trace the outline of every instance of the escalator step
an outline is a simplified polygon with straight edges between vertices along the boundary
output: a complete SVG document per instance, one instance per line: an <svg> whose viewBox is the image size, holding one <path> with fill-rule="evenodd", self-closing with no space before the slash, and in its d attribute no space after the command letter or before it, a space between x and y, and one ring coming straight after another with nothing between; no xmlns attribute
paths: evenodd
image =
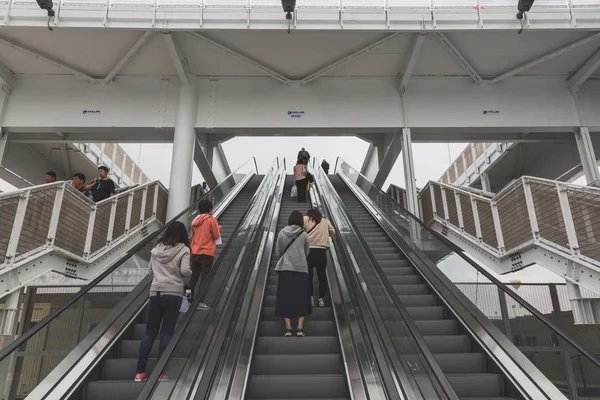
<svg viewBox="0 0 600 400"><path fill-rule="evenodd" d="M402 295L398 296L400 300L405 307L433 306L438 305L438 298L434 295L428 294L426 295Z"/></svg>
<svg viewBox="0 0 600 400"><path fill-rule="evenodd" d="M445 317L445 308L441 306L435 306L431 307L405 307L409 314L412 319L416 321L419 320L443 320Z"/></svg>
<svg viewBox="0 0 600 400"><path fill-rule="evenodd" d="M333 321L334 317L333 310L331 307L317 308L317 307L312 309L312 314L309 316L307 316L307 321ZM275 306L271 307L263 307L263 310L261 314L261 319L264 321L277 321L281 322L281 318L276 316L275 315Z"/></svg>
<svg viewBox="0 0 600 400"><path fill-rule="evenodd" d="M486 357L481 353L447 353L445 354L436 354L434 355L439 365L445 373L483 373L486 369Z"/></svg>
<svg viewBox="0 0 600 400"><path fill-rule="evenodd" d="M399 261L400 266L386 268L384 267L381 268L386 276L407 275L415 275L416 271L412 266L408 266L408 264L406 260L401 260L403 261Z"/></svg>
<svg viewBox="0 0 600 400"><path fill-rule="evenodd" d="M258 337L255 346L255 353L257 354L334 354L341 352L339 341L337 336L309 336L301 338L293 337L283 337L283 330L280 325L279 333L282 335L278 337Z"/></svg>
<svg viewBox="0 0 600 400"><path fill-rule="evenodd" d="M252 363L252 374L273 375L308 374L344 374L344 366L341 354L314 354L294 355L292 359L289 354L274 354L264 355L257 354Z"/></svg>
<svg viewBox="0 0 600 400"><path fill-rule="evenodd" d="M421 284L422 282L422 278L418 275L397 275L393 276L389 276L387 277L389 282L393 285L414 284Z"/></svg>
<svg viewBox="0 0 600 400"><path fill-rule="evenodd" d="M405 285L393 285L395 292L399 295L412 295L429 294L429 286L425 284L409 284Z"/></svg>
<svg viewBox="0 0 600 400"><path fill-rule="evenodd" d="M451 374L447 373L446 375L456 394L460 397L464 397L468 398L473 397L502 397L504 394L504 378L499 374L484 373L468 374Z"/></svg>
<svg viewBox="0 0 600 400"><path fill-rule="evenodd" d="M345 374L334 374L332 375L252 375L249 380L248 389L248 394L250 398L263 398L267 399L280 398L295 398L299 399L320 398L336 398L349 396Z"/></svg>
<svg viewBox="0 0 600 400"><path fill-rule="evenodd" d="M85 400L125 400L136 399L143 387L144 383L140 382L134 382L132 378L130 381L92 381L87 384L85 390Z"/></svg>
<svg viewBox="0 0 600 400"><path fill-rule="evenodd" d="M137 358L118 358L114 359L108 359L103 362L102 367L102 380L114 380L116 381L128 378L133 379L137 371ZM168 363L166 372L167 376L176 376L186 362L185 358L173 358ZM157 361L157 358L150 358L148 362L146 370L148 374L152 373Z"/></svg>
<svg viewBox="0 0 600 400"><path fill-rule="evenodd" d="M122 340L119 344L119 353L120 357L125 358L137 358L140 344L141 340ZM189 340L185 341L182 341L178 344L173 353L175 357L184 357L189 355L192 349L195 342L194 340ZM156 358L158 355L158 349L159 345L157 339L154 344L150 353L150 358Z"/></svg>
<svg viewBox="0 0 600 400"><path fill-rule="evenodd" d="M321 321L309 320L308 317L304 324L304 329L307 336L333 336L337 337L337 328L334 321ZM285 327L283 321L261 321L259 325L258 335L263 336L283 336ZM304 338L298 338L301 340Z"/></svg>
<svg viewBox="0 0 600 400"><path fill-rule="evenodd" d="M469 336L465 335L453 335L455 336L440 335L432 336L424 336L424 339L432 353L466 353L471 352L471 340Z"/></svg>
<svg viewBox="0 0 600 400"><path fill-rule="evenodd" d="M419 331L423 336L439 335L456 335L458 332L458 326L456 320L450 319L445 320L426 320L414 321L416 326Z"/></svg>

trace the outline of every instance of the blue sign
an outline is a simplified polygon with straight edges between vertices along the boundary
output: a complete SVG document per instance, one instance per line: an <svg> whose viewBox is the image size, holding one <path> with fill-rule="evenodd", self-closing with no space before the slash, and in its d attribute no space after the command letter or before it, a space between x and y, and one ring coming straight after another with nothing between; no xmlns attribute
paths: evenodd
<svg viewBox="0 0 600 400"><path fill-rule="evenodd" d="M500 113L500 111L498 110L483 110L483 115L499 115Z"/></svg>
<svg viewBox="0 0 600 400"><path fill-rule="evenodd" d="M292 118L300 118L306 113L303 111L288 111L288 115Z"/></svg>
<svg viewBox="0 0 600 400"><path fill-rule="evenodd" d="M83 114L85 115L94 114L99 114L102 112L99 110L83 110Z"/></svg>

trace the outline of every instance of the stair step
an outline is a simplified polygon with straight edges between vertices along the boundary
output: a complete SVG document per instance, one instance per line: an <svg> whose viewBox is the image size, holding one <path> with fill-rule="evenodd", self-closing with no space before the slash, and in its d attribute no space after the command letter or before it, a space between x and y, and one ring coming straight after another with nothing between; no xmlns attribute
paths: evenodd
<svg viewBox="0 0 600 400"><path fill-rule="evenodd" d="M502 397L504 394L504 378L499 374L484 373L466 374L447 374L446 375L456 394L460 397Z"/></svg>
<svg viewBox="0 0 600 400"><path fill-rule="evenodd" d="M451 353L439 354L434 354L434 355L439 365L446 374L451 373L484 373L486 370L486 357L481 353Z"/></svg>
<svg viewBox="0 0 600 400"><path fill-rule="evenodd" d="M279 333L282 335L279 337L262 336L257 338L255 346L255 354L288 354L292 355L301 354L335 354L341 352L339 341L337 336L308 336L300 338L296 337L283 337L283 330L280 325Z"/></svg>
<svg viewBox="0 0 600 400"><path fill-rule="evenodd" d="M322 307L324 308L317 307L313 307L312 310L312 314L306 317L306 321L305 326L308 321L333 321L334 319L333 309L330 307ZM283 320L279 317L275 316L275 306L271 307L263 307L261 315L261 320L266 321L280 321Z"/></svg>
<svg viewBox="0 0 600 400"><path fill-rule="evenodd" d="M307 318L304 324L304 329L307 336L337 336L337 328L334 321L322 321L310 320ZM283 320L279 321L261 321L259 325L258 336L283 336L285 328Z"/></svg>
<svg viewBox="0 0 600 400"><path fill-rule="evenodd" d="M344 374L344 364L341 354L326 354L312 353L310 354L298 354L292 356L288 354L256 354L252 363L252 374L263 375L310 374Z"/></svg>
<svg viewBox="0 0 600 400"><path fill-rule="evenodd" d="M253 398L259 397L267 399L280 398L300 398L304 399L315 398L330 398L349 397L345 374L319 375L292 375L252 375L249 380L248 387L248 397Z"/></svg>

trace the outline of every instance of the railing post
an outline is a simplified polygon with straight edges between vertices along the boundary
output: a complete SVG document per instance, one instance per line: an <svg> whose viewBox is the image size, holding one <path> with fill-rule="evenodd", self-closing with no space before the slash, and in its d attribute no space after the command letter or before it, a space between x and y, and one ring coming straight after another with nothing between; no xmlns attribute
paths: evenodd
<svg viewBox="0 0 600 400"><path fill-rule="evenodd" d="M504 254L505 247L499 214L496 201L491 203L491 208L494 225L496 235L497 239L499 253Z"/></svg>
<svg viewBox="0 0 600 400"><path fill-rule="evenodd" d="M430 195L432 205L432 209L433 217L436 217L437 215L437 211L435 199L435 195L434 184L430 184L430 188L431 196Z"/></svg>
<svg viewBox="0 0 600 400"><path fill-rule="evenodd" d="M144 186L143 192L142 199L140 217L140 224L144 224L143 223L145 219L145 212L147 200L148 190L148 186L146 186L145 188Z"/></svg>
<svg viewBox="0 0 600 400"><path fill-rule="evenodd" d="M50 222L47 236L46 245L49 247L53 246L55 241L60 214L63 200L66 189L66 183L63 183L57 190L54 201L52 214Z"/></svg>
<svg viewBox="0 0 600 400"><path fill-rule="evenodd" d="M559 198L560 207L570 249L572 256L579 256L579 246L576 231L574 226L573 219L571 211L569 202L567 189L560 184L558 182L556 185L558 198Z"/></svg>
<svg viewBox="0 0 600 400"><path fill-rule="evenodd" d="M442 200L444 211L444 219L448 225L449 222L449 215L446 196L445 189L444 187L441 187Z"/></svg>
<svg viewBox="0 0 600 400"><path fill-rule="evenodd" d="M153 207L153 217L157 217L158 201L160 187L158 181L156 184L155 192L154 190Z"/></svg>
<svg viewBox="0 0 600 400"><path fill-rule="evenodd" d="M95 219L97 210L97 206L95 205L90 213L87 230L83 256L85 260L88 260L90 255L95 225Z"/></svg>
<svg viewBox="0 0 600 400"><path fill-rule="evenodd" d="M531 183L524 179L523 184L524 193L528 214L534 242L536 242L539 240L540 234L533 198L531 188Z"/></svg>
<svg viewBox="0 0 600 400"><path fill-rule="evenodd" d="M16 255L25 217L29 199L31 191L26 191L20 196L16 212L6 253L4 262L5 266L11 265L13 260Z"/></svg>
<svg viewBox="0 0 600 400"><path fill-rule="evenodd" d="M131 190L128 196L128 200L126 216L125 227L125 234L129 233L129 232L131 225L131 220L133 204L134 198L135 190Z"/></svg>
<svg viewBox="0 0 600 400"><path fill-rule="evenodd" d="M482 238L481 225L478 210L477 202L475 200L472 195L470 195L470 199L472 206L473 215L475 227L476 235L479 242L481 242Z"/></svg>
<svg viewBox="0 0 600 400"><path fill-rule="evenodd" d="M463 232L464 230L464 222L462 214L462 207L460 203L460 196L456 190L454 190L455 201L457 210L457 212L459 227Z"/></svg>
<svg viewBox="0 0 600 400"><path fill-rule="evenodd" d="M115 197L113 197L113 199L111 203L111 210L108 229L106 243L109 247L112 241L115 222L117 205L119 200Z"/></svg>

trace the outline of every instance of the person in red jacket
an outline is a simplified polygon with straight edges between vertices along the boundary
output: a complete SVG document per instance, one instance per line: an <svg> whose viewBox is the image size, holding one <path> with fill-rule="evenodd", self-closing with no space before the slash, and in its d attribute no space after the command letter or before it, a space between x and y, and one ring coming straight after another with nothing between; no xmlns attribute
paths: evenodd
<svg viewBox="0 0 600 400"><path fill-rule="evenodd" d="M212 215L213 210L213 206L211 202L207 200L201 200L198 206L199 215L192 221L192 237L190 245L191 254L191 263L192 275L190 279L191 297L193 298L196 285L204 282L212 267L216 250L216 240L220 238L221 234L221 227ZM200 307L209 307L201 302Z"/></svg>

